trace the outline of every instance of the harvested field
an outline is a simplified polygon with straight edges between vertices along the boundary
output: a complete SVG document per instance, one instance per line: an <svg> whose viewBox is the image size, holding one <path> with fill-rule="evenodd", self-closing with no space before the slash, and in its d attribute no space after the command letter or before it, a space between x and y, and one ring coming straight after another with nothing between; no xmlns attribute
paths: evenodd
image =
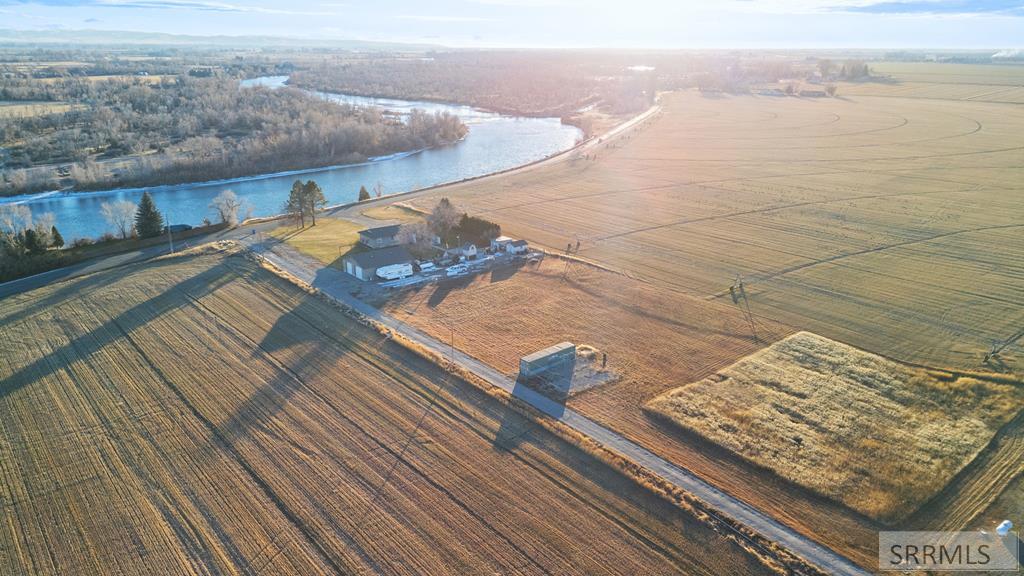
<svg viewBox="0 0 1024 576"><path fill-rule="evenodd" d="M475 278L441 283L391 294L389 299L374 302L391 314L447 342L454 336L455 346L514 377L520 357L550 344L566 340L608 352L608 366L620 379L573 396L567 405L589 417L705 477L714 484L768 512L794 528L838 550L867 566L877 560L877 525L843 507L803 489L695 437L684 435L643 413L643 406L654 396L688 382L699 380L764 346L752 339L749 326L732 304L695 298L582 264L568 266L562 259L548 257L538 266L495 270ZM787 327L759 321L757 334L766 341L774 341L792 333Z"/></svg>
<svg viewBox="0 0 1024 576"><path fill-rule="evenodd" d="M841 98L714 97L691 93L664 94L659 115L568 160L409 196L402 200L426 209L444 195L470 213L499 222L504 233L559 253L579 238L579 257L623 275L576 267L562 280L564 264L547 258L539 272L493 273L477 279L399 294L384 305L389 311L447 341L456 318L455 345L511 374L519 354L565 339L609 351L611 365L624 373L622 380L572 397L570 406L768 512L785 523L871 567L875 561L879 523L764 470L699 437L644 415L643 406L660 393L707 377L767 343L804 329L896 360L958 370L1022 373L1022 340L1010 344L998 358L984 362L993 345L1019 333L1024 322L1024 204L1018 200L1024 190L1023 108L1014 104L936 98L937 92L916 98L853 95L841 88ZM961 520L977 517L997 495L973 491L1000 491L1014 475L1012 465L942 493L962 504L929 502L904 522L909 526L938 526L942 507ZM727 294L737 274L741 275L765 343L755 343ZM928 82L932 90L962 90L955 85L1017 83L1014 79L977 78L977 71L938 67L924 71L956 74L950 82ZM1010 461L999 451L985 450L975 463ZM899 84L863 84L879 91ZM976 470L969 465L954 481Z"/></svg>
<svg viewBox="0 0 1024 576"><path fill-rule="evenodd" d="M877 62L871 64L874 74L884 76L884 81L874 82L842 83L839 89L841 95L865 95L957 100L967 100L1024 104L1024 66L1014 65L982 65L974 64Z"/></svg>
<svg viewBox="0 0 1024 576"><path fill-rule="evenodd" d="M147 574L240 573L560 573L757 573L765 570L735 544L480 391L243 258L222 253L178 256L95 274L4 299L0 312L0 491L6 520L0 530L0 572L7 574Z"/></svg>
<svg viewBox="0 0 1024 576"><path fill-rule="evenodd" d="M575 159L509 175L449 186L411 200L423 208L445 195L470 212L500 223L504 232L560 252L580 238L580 256L646 281L705 298L728 298L728 287L739 273L746 280L752 311L757 315L905 361L959 369L1020 371L1021 345L1008 347L999 364L982 365L992 344L1018 332L1024 322L1024 209L1024 149L1019 136L1024 127L1024 107L1009 104L859 96L811 99L740 96L711 97L691 92L663 95L663 110L657 118Z"/></svg>
<svg viewBox="0 0 1024 576"><path fill-rule="evenodd" d="M944 378L920 369L911 368L807 332L796 333L702 380L662 394L648 404L649 411L783 476L872 517L889 522L898 521L936 494L986 447L996 431L1016 415L1024 404L1024 387L963 377Z"/></svg>

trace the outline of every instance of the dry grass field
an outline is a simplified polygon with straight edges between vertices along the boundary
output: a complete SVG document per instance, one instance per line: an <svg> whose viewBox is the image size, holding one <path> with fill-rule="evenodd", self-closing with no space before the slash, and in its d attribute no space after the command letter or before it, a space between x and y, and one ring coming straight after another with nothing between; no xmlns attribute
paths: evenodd
<svg viewBox="0 0 1024 576"><path fill-rule="evenodd" d="M978 369L992 344L1019 332L1024 321L1024 202L1020 201L1024 176L1024 107L1009 104L888 98L808 99L675 93L663 96L663 113L648 125L603 145L592 160L581 159L450 187L412 201L423 207L445 194L471 212L500 222L504 232L560 251L579 238L581 256L652 283L706 298L723 298L737 273L745 277L753 313L900 360L946 367ZM1004 353L1005 369L1019 370L1020 344Z"/></svg>
<svg viewBox="0 0 1024 576"><path fill-rule="evenodd" d="M956 78L928 83L933 93L921 99L883 96L895 83L864 85L880 95L813 99L671 93L663 95L658 116L569 160L435 190L404 201L428 209L443 195L471 213L499 222L503 232L557 252L579 239L579 257L618 274L546 260L539 271L497 272L463 283L447 283L397 295L383 305L391 312L447 340L455 323L456 346L510 373L520 354L566 339L608 351L611 364L625 377L614 384L585 392L569 400L569 405L768 512L784 522L870 566L874 561L879 523L734 456L729 451L644 414L643 406L658 394L710 376L761 347L803 329L894 360L956 370L1022 373L1022 341L1011 342L996 361L983 362L992 345L1019 335L1024 324L1024 149L1024 108L1008 103L940 99L936 93L962 85L1016 83L976 69L925 68L922 73L947 72ZM1014 422L1001 429L978 458L901 525L911 527L959 527L984 516L1008 484L1024 470ZM727 292L737 274L743 276L762 340L756 343Z"/></svg>
<svg viewBox="0 0 1024 576"><path fill-rule="evenodd" d="M0 101L0 119L7 118L23 118L67 112L76 108L76 105L57 102L33 102L11 101Z"/></svg>
<svg viewBox="0 0 1024 576"><path fill-rule="evenodd" d="M982 65L972 64L879 62L870 64L874 73L890 80L885 82L844 83L839 86L841 95L859 95L888 96L933 99L962 100L1013 103L1019 104L1024 103L1024 66L1014 65Z"/></svg>
<svg viewBox="0 0 1024 576"><path fill-rule="evenodd" d="M0 492L5 516L0 531L0 572L7 574L101 574L542 573L577 574L758 573L764 569L734 544L487 395L245 259L223 253L194 253L91 275L5 299L0 314Z"/></svg>
<svg viewBox="0 0 1024 576"><path fill-rule="evenodd" d="M650 411L783 476L874 518L894 522L914 511L943 487L984 449L996 432L1019 412L1024 404L1024 387L966 377L946 377L909 367L807 332L799 332L771 345L704 379L657 396L646 406Z"/></svg>
<svg viewBox="0 0 1024 576"><path fill-rule="evenodd" d="M447 282L395 293L375 303L389 313L447 342L454 336L455 346L514 377L520 357L564 339L608 353L608 367L622 377L616 382L586 391L569 399L569 406L694 471L724 489L770 513L799 530L866 564L877 558L877 525L861 516L849 514L845 508L753 466L702 440L684 435L645 414L642 408L652 397L685 383L697 381L772 342L792 333L788 328L769 322L758 322L759 342L755 342L738 309L721 302L695 298L579 263L567 268L564 260L548 257L538 266L496 270L472 279Z"/></svg>

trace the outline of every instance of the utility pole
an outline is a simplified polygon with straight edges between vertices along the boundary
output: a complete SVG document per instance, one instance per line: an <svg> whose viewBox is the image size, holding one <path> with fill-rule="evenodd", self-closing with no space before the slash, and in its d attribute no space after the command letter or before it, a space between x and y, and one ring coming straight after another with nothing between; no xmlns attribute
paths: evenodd
<svg viewBox="0 0 1024 576"><path fill-rule="evenodd" d="M171 230L171 224L170 220L169 211L166 211L164 217L168 234L169 249L171 254L175 253L174 252L174 248Z"/></svg>
<svg viewBox="0 0 1024 576"><path fill-rule="evenodd" d="M750 309L749 302L741 276L738 273L736 279L730 289L730 294L734 303L740 306L742 312L750 327L755 342L759 340L756 331L756 327L754 318Z"/></svg>
<svg viewBox="0 0 1024 576"><path fill-rule="evenodd" d="M454 371L455 365L455 361L454 357L455 351L455 339L454 324L450 325L451 331L451 341L450 364L450 369Z"/></svg>

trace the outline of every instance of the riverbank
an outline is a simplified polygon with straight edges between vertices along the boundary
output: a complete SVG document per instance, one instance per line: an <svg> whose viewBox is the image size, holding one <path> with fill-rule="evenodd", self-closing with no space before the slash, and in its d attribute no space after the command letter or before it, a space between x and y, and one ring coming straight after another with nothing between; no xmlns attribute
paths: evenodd
<svg viewBox="0 0 1024 576"><path fill-rule="evenodd" d="M571 156L582 152L603 143L606 139L611 138L651 118L661 110L660 104L656 103L645 111L603 132L580 141L572 147L555 154L517 166L487 174L383 196L364 201L349 202L325 207L322 212L329 216L335 215L339 212L357 208L363 210L383 204L389 204L396 201L438 191L445 188L487 179L500 177L523 172L554 162L566 160ZM287 214L276 215L247 219L243 224L263 223L285 218Z"/></svg>
<svg viewBox="0 0 1024 576"><path fill-rule="evenodd" d="M97 197L116 193L149 191L153 192L170 191L187 188L200 188L264 180L276 178L303 175L328 170L364 166L377 162L381 162L408 157L422 152L431 148L422 148L414 150L390 154L371 158L363 162L300 169L196 182L173 183L150 186L143 186L116 188L109 188L102 190L55 190L10 196L0 196L0 204L19 204L61 195L74 195L78 197Z"/></svg>
<svg viewBox="0 0 1024 576"><path fill-rule="evenodd" d="M162 185L148 188L132 187L70 193L49 189L44 192L0 199L0 203L26 204L35 214L53 213L58 227L66 238L96 238L111 229L100 214L100 205L105 199L138 202L144 190L149 191L168 221L177 224L200 225L205 218L213 220L219 218L209 207L213 199L224 190L231 190L252 209L241 212L254 217L271 216L279 213L295 178L315 179L323 190L329 205L343 204L357 199L360 188L381 190L385 193L403 192L497 172L541 159L574 146L582 136L576 127L564 125L556 118L514 118L457 107L445 108L435 104L434 109L460 113L469 127L469 134L456 144L394 154L371 161L296 170L265 170L261 173L227 179L206 180L191 184ZM396 103L396 108L414 106L418 103Z"/></svg>

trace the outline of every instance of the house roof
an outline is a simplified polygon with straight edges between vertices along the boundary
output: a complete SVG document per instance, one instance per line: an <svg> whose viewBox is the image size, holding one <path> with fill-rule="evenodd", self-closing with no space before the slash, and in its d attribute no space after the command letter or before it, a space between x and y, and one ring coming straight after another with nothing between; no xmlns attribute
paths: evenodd
<svg viewBox="0 0 1024 576"><path fill-rule="evenodd" d="M395 236L401 227L401 225L398 224L392 225L366 229L359 232L360 235L372 239L390 238Z"/></svg>
<svg viewBox="0 0 1024 576"><path fill-rule="evenodd" d="M535 362L553 354L566 352L571 349L575 350L575 345L567 340L535 352L521 358L522 361L527 362Z"/></svg>
<svg viewBox="0 0 1024 576"><path fill-rule="evenodd" d="M389 265L405 263L411 263L414 259L404 246L396 246L392 247L361 252L346 256L345 259L350 260L363 269L378 268Z"/></svg>
<svg viewBox="0 0 1024 576"><path fill-rule="evenodd" d="M511 245L516 247L523 246L527 246L528 242L525 240L516 240L511 242Z"/></svg>

